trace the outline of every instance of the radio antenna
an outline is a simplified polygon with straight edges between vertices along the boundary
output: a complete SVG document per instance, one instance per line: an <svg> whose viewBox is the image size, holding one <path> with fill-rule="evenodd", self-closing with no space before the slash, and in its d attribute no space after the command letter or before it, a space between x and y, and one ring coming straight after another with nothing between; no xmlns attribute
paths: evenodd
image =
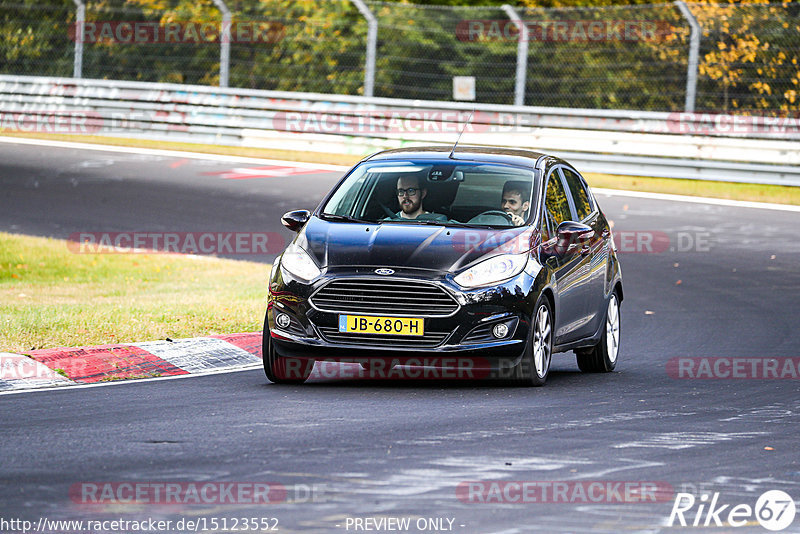
<svg viewBox="0 0 800 534"><path fill-rule="evenodd" d="M459 141L465 130L467 126L471 121L472 118L475 111L474 107L467 120L462 127L462 129L449 155L449 159L454 159L454 153Z"/></svg>

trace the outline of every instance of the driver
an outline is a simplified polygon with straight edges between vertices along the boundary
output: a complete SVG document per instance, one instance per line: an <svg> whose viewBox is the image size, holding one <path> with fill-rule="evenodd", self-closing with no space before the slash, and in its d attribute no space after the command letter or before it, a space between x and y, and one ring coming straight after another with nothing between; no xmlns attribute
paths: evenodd
<svg viewBox="0 0 800 534"><path fill-rule="evenodd" d="M530 204L529 200L531 191L530 183L522 181L507 181L504 185L502 196L501 209L509 215L513 224L517 226L524 224Z"/></svg>
<svg viewBox="0 0 800 534"><path fill-rule="evenodd" d="M446 216L425 211L422 206L422 202L427 194L427 189L423 187L419 176L411 175L402 175L397 179L396 193L401 210L392 218L393 220L406 219L447 220Z"/></svg>

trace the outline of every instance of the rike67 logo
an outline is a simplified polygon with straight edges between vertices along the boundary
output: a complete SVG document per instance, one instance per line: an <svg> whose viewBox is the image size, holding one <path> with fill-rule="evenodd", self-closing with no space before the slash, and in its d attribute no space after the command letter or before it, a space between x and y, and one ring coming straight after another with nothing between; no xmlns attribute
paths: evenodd
<svg viewBox="0 0 800 534"><path fill-rule="evenodd" d="M719 492L714 492L709 498L709 494L703 493L698 500L692 493L677 493L668 522L668 526L719 527L725 526L736 527L751 526L757 522L764 528L771 531L782 531L791 525L796 515L796 508L794 500L786 492L778 490L771 490L763 493L755 502L755 506L745 503L733 505L719 503Z"/></svg>

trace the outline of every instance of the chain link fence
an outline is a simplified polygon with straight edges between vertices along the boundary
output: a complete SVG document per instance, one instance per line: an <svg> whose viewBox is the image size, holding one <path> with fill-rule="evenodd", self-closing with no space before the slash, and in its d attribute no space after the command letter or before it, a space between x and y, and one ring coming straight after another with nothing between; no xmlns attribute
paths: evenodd
<svg viewBox="0 0 800 534"><path fill-rule="evenodd" d="M365 0L359 10L359 0L45 0L18 0L0 5L0 22L5 37L0 43L0 73L181 83L306 92L359 95L372 85L373 96L444 101L454 99L454 77L474 77L474 100L478 103L664 111L684 111L690 99L697 111L794 115L800 110L800 3L748 4L686 3L701 32L692 39L692 22L676 3L588 8L523 8L427 6ZM370 51L370 18L378 33L374 48ZM225 25L220 4L230 11L231 24ZM374 54L374 78L368 78L370 53ZM692 46L696 46L697 63L690 62ZM77 6L86 1L82 23Z"/></svg>

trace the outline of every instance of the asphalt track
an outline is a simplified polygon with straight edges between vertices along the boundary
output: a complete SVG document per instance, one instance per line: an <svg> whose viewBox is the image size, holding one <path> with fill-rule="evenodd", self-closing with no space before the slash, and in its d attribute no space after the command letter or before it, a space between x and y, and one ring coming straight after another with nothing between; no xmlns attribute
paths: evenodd
<svg viewBox="0 0 800 534"><path fill-rule="evenodd" d="M0 396L0 517L27 519L267 518L278 517L280 532L354 532L353 518L412 518L412 533L417 518L448 518L455 532L683 532L667 525L675 495L657 503L585 503L578 498L556 503L478 503L460 499L455 490L466 481L656 481L696 495L719 493L719 504L754 504L763 491L782 490L800 500L800 466L797 455L800 414L799 380L720 379L712 380L675 379L667 371L667 361L677 357L797 358L800 336L797 320L800 256L797 213L604 195L598 199L617 232L654 232L670 241L657 252L644 253L629 246L620 253L625 286L622 351L616 372L603 375L580 374L571 353L555 356L547 387L530 389L455 380L424 381L317 378L301 388L269 385L260 370L165 381L151 381ZM338 177L335 172L229 180L219 173L243 165L211 161L5 144L0 144L0 230L63 238L80 231L272 231L290 237L280 226L279 215L291 208L312 208ZM70 498L69 489L82 482L149 482L278 482L288 489L287 501L268 505L226 504L187 505L81 504ZM752 516L744 527L705 527L702 532L767 532ZM799 516L784 532L800 532ZM306 498L305 489L315 486L314 499ZM685 517L693 521L697 505ZM272 257L247 257L266 262Z"/></svg>

